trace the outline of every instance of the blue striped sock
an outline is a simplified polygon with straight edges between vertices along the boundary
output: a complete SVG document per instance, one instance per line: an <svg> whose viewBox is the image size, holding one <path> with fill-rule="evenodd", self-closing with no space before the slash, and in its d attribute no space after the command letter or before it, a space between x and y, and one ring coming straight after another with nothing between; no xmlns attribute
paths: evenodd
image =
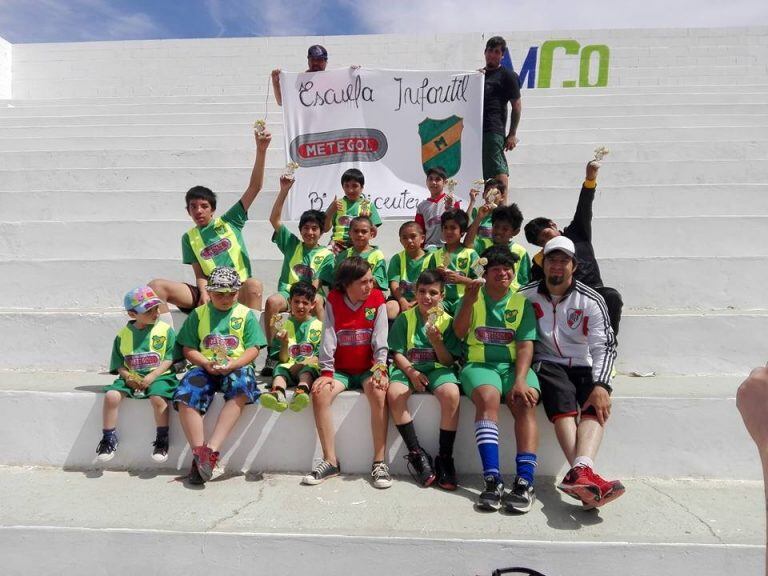
<svg viewBox="0 0 768 576"><path fill-rule="evenodd" d="M533 453L526 453L522 452L517 454L516 459L517 475L530 483L528 484L533 484L535 469L537 465L537 456Z"/></svg>
<svg viewBox="0 0 768 576"><path fill-rule="evenodd" d="M501 478L499 462L498 427L496 422L489 420L480 420L475 423L475 436L478 449L482 463L484 476L493 476L500 480Z"/></svg>

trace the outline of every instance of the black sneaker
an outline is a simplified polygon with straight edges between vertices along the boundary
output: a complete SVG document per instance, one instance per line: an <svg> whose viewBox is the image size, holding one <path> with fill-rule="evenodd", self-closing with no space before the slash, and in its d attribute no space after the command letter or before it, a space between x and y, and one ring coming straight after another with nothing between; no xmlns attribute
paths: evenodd
<svg viewBox="0 0 768 576"><path fill-rule="evenodd" d="M505 509L507 512L526 513L530 511L536 499L535 491L533 485L523 478L516 476L512 489L505 499Z"/></svg>
<svg viewBox="0 0 768 576"><path fill-rule="evenodd" d="M490 475L485 477L484 476L485 486L479 497L477 505L479 509L483 510L494 511L499 510L501 506L501 501L504 494L504 485L501 479L495 476Z"/></svg>
<svg viewBox="0 0 768 576"><path fill-rule="evenodd" d="M191 468L189 473L187 477L187 481L192 485L201 485L205 484L205 480L201 476L198 469L197 464L195 460L193 460Z"/></svg>
<svg viewBox="0 0 768 576"><path fill-rule="evenodd" d="M261 376L266 377L271 377L275 368L279 363L277 359L271 357L267 357L265 364L260 373Z"/></svg>
<svg viewBox="0 0 768 576"><path fill-rule="evenodd" d="M103 436L97 447L97 460L101 462L106 462L111 460L115 455L117 447L119 442L116 434L103 435Z"/></svg>
<svg viewBox="0 0 768 576"><path fill-rule="evenodd" d="M428 487L435 482L436 476L433 466L431 456L422 449L420 447L417 451L406 454L405 457L408 469L413 478L423 487Z"/></svg>
<svg viewBox="0 0 768 576"><path fill-rule="evenodd" d="M445 490L453 491L457 489L457 479L453 457L437 455L435 458L435 464L434 466L437 479L437 483L439 487Z"/></svg>
<svg viewBox="0 0 768 576"><path fill-rule="evenodd" d="M152 459L156 462L161 463L166 462L168 458L169 444L169 435L163 436L157 436L155 441L153 443L153 448Z"/></svg>
<svg viewBox="0 0 768 576"><path fill-rule="evenodd" d="M340 475L340 465L339 461L335 466L326 460L321 460L313 469L309 474L305 475L302 479L302 483L308 485L316 485L322 483L327 479L336 476Z"/></svg>

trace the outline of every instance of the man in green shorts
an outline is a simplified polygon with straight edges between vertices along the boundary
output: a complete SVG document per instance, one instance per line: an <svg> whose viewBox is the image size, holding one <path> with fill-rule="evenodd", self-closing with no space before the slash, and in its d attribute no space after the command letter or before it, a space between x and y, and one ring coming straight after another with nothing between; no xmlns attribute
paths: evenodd
<svg viewBox="0 0 768 576"><path fill-rule="evenodd" d="M512 291L511 285L515 276L513 255L506 247L495 246L482 253L487 262L484 275L485 285L478 281L467 286L461 307L454 321L454 330L457 337L465 342L465 358L467 362L460 375L463 390L476 406L475 425L475 437L482 462L485 487L479 498L478 508L486 510L500 509L503 498L506 511L524 513L530 510L535 499L533 484L538 436L535 411L540 395L537 377L531 369L534 342L537 338L536 320L532 306L524 297ZM511 492L505 497L499 462L498 433L498 412L503 399L515 419L516 457L517 473Z"/></svg>

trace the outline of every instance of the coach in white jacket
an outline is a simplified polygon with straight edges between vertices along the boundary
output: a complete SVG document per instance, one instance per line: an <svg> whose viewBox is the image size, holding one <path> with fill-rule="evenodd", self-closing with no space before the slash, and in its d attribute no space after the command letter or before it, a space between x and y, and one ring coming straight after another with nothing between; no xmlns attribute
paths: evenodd
<svg viewBox="0 0 768 576"><path fill-rule="evenodd" d="M601 506L621 496L626 488L618 481L606 481L594 472L594 462L611 409L610 382L616 352L614 336L605 302L600 294L573 278L576 263L574 242L564 236L557 236L545 244L543 265L544 279L525 286L519 290L533 305L538 325L538 340L535 344L534 367L540 381L543 403L548 417L554 424L557 438L571 468L557 488L582 501L585 509Z"/></svg>

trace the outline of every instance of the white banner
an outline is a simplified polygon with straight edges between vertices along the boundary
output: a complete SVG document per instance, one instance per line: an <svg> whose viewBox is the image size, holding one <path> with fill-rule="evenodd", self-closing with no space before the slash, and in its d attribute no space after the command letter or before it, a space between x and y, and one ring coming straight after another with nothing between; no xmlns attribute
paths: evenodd
<svg viewBox="0 0 768 576"><path fill-rule="evenodd" d="M365 177L365 194L376 206L382 217L413 217L417 204L429 195L426 186L425 167L442 166L451 178L459 181L454 193L466 202L472 182L482 178L482 117L484 80L482 74L477 72L348 69L311 73L281 73L281 83L285 134L286 161L299 163L289 205L290 219L297 220L302 212L310 208L326 210L335 196L342 196L340 180L343 171L353 167L360 169Z"/></svg>

